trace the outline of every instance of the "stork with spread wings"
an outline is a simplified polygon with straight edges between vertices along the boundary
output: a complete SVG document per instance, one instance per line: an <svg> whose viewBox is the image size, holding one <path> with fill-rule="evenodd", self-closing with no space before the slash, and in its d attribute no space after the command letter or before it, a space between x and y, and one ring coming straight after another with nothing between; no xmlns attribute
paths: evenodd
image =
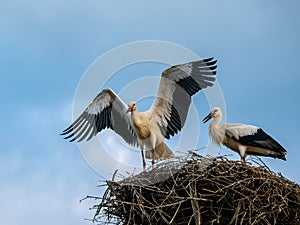
<svg viewBox="0 0 300 225"><path fill-rule="evenodd" d="M79 142L83 140L89 140L104 129L110 128L123 138L129 145L140 147L142 155L143 166L144 170L146 166L145 157L152 160L152 166L155 160L160 159L165 159L173 156L173 152L169 148L164 142L164 138L168 139L180 131L184 126L191 101L191 97L200 90L212 86L215 79L217 65L217 61L211 58L201 60L173 66L163 71L157 95L150 109L144 112L138 112L136 102L132 102L127 105L121 100L119 96L110 89L105 89L98 94L92 102L76 120L66 129L62 133L65 139L70 139L71 142L76 140ZM127 113L131 113L130 117ZM146 151L144 157L144 150Z"/></svg>

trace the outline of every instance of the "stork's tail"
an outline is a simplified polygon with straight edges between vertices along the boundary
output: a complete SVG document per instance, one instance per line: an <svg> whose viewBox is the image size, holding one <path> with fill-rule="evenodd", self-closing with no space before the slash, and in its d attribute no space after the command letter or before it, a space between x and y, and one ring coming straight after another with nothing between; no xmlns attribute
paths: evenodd
<svg viewBox="0 0 300 225"><path fill-rule="evenodd" d="M286 161L286 159L285 155L287 154L286 150L282 151L280 151L280 153L276 155L276 158L282 159L282 160Z"/></svg>
<svg viewBox="0 0 300 225"><path fill-rule="evenodd" d="M174 155L170 148L163 142L157 146L154 150L154 158L155 160L162 159L166 159L174 156ZM150 150L146 150L145 155L146 159L152 159L152 151Z"/></svg>

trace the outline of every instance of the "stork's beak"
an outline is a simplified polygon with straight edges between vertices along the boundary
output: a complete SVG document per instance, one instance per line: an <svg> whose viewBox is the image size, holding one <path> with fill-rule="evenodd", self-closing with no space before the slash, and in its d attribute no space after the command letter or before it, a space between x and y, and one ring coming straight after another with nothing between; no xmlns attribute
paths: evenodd
<svg viewBox="0 0 300 225"><path fill-rule="evenodd" d="M130 105L126 111L126 114L132 111L132 107Z"/></svg>
<svg viewBox="0 0 300 225"><path fill-rule="evenodd" d="M205 123L211 119L212 118L212 114L210 113L201 121L204 123Z"/></svg>

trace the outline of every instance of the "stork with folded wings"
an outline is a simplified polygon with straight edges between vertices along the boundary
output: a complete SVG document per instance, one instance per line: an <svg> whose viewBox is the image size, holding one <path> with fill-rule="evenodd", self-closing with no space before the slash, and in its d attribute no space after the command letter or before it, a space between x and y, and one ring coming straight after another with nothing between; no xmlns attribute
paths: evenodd
<svg viewBox="0 0 300 225"><path fill-rule="evenodd" d="M255 126L237 123L233 124L224 124L220 126L218 125L222 119L222 110L218 107L214 107L210 112L203 120L204 124L211 119L213 119L209 127L209 134L213 141L218 145L222 144L239 154L243 163L245 163L245 159L247 155L254 155L270 157L286 160L285 156L287 152L278 142L266 133L260 128Z"/></svg>

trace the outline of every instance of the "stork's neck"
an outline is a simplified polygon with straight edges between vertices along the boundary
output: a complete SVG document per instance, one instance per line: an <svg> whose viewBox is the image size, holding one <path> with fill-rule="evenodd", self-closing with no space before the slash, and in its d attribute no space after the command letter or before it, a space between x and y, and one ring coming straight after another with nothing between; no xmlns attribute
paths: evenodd
<svg viewBox="0 0 300 225"><path fill-rule="evenodd" d="M223 117L219 116L214 118L213 119L210 125L210 126L217 127L219 127L220 121L221 123L222 118Z"/></svg>
<svg viewBox="0 0 300 225"><path fill-rule="evenodd" d="M138 117L138 115L137 117L138 113L137 110L133 110L131 113L131 120L135 123L137 123Z"/></svg>
<svg viewBox="0 0 300 225"><path fill-rule="evenodd" d="M213 142L219 145L223 142L224 137L224 133L222 129L221 131L219 124L222 119L222 117L214 117L209 127L209 132L211 139L212 137Z"/></svg>
<svg viewBox="0 0 300 225"><path fill-rule="evenodd" d="M131 110L131 118L137 117L136 116L138 112L137 111L137 110L133 110L132 112Z"/></svg>

